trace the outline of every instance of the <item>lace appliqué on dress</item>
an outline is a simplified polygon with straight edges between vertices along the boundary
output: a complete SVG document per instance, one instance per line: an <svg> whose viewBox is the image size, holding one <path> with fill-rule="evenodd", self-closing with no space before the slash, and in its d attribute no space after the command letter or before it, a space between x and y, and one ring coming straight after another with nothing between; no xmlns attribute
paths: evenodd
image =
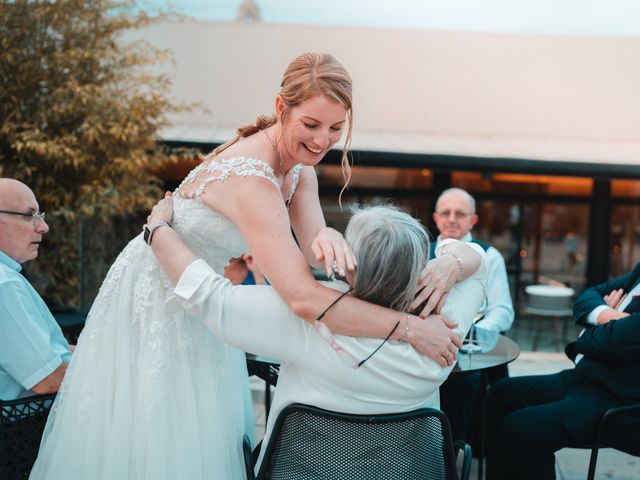
<svg viewBox="0 0 640 480"><path fill-rule="evenodd" d="M299 182L300 174L302 170L302 165L298 164L293 168L291 172L293 177L290 189L289 194L285 203L288 208L293 197L298 183Z"/></svg>
<svg viewBox="0 0 640 480"><path fill-rule="evenodd" d="M273 183L276 187L280 188L281 184L275 175L274 171L270 165L263 161L258 159L245 157L236 157L217 161L215 160L202 164L192 170L175 191L178 196L191 199L201 196L204 192L207 185L213 181L225 181L230 175L241 176L256 176L265 178ZM201 172L206 172L202 175L200 185L193 191L182 195L182 190L183 186L194 183Z"/></svg>

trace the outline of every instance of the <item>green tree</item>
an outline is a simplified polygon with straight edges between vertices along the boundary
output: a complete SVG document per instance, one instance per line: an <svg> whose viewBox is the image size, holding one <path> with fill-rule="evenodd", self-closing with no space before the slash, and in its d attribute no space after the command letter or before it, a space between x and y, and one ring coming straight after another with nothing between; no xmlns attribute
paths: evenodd
<svg viewBox="0 0 640 480"><path fill-rule="evenodd" d="M169 97L170 84L165 75L150 73L152 66L165 60L165 53L145 43L126 44L123 40L131 30L143 27L161 17L139 11L133 2L101 0L17 1L0 0L0 176L19 179L33 188L51 227L39 260L28 264L42 292L46 284L55 286L55 300L66 304L78 302L78 278L79 224L81 219L101 219L110 223L114 217L147 210L161 194L160 181L152 174L169 156L158 143L158 131L166 124L167 114L183 108L172 103Z"/></svg>

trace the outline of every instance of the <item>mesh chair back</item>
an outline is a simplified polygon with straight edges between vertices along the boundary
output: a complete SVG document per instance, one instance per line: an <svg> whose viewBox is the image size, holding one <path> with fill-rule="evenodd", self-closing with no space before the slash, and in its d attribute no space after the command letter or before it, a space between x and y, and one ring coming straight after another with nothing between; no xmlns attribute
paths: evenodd
<svg viewBox="0 0 640 480"><path fill-rule="evenodd" d="M455 462L450 431L447 418L441 411L433 409L423 409L395 415L352 415L332 412L300 404L293 404L283 410L277 419L258 475L259 479L286 480L309 480L330 479L439 480L456 478Z"/></svg>
<svg viewBox="0 0 640 480"><path fill-rule="evenodd" d="M55 394L39 396L34 396L11 401L0 401L0 479L8 480L27 479L37 455L42 435L51 406L55 398Z"/></svg>

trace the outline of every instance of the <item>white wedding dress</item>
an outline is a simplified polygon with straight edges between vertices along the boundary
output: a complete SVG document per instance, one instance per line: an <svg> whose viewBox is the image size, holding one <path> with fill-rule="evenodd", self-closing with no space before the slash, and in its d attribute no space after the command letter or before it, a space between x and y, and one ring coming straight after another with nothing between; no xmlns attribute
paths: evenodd
<svg viewBox="0 0 640 480"><path fill-rule="evenodd" d="M214 337L201 320L186 315L171 299L173 288L141 235L131 241L113 264L88 315L87 321L48 420L37 460L30 476L31 480L177 480L232 480L245 478L241 446L243 433L253 436L253 418L244 353L222 343ZM183 185L197 188L190 199L174 195L174 228L193 251L220 273L230 258L248 252L244 238L233 223L201 202L199 196L211 181L223 181L231 175L262 177L281 188L269 165L257 159L235 158L202 164L189 174ZM294 193L301 169L298 165L289 174L290 188L287 203Z"/></svg>

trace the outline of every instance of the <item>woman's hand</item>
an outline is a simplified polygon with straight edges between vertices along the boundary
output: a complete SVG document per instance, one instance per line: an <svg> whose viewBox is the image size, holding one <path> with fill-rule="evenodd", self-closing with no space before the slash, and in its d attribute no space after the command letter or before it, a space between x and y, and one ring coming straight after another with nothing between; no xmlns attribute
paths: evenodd
<svg viewBox="0 0 640 480"><path fill-rule="evenodd" d="M153 208L151 212L147 218L147 224L159 221L164 221L171 224L173 213L172 192L166 192L164 198L159 201Z"/></svg>
<svg viewBox="0 0 640 480"><path fill-rule="evenodd" d="M413 347L433 360L443 368L454 364L457 359L458 348L462 345L460 338L452 329L458 325L454 322L450 321L443 315L430 315L425 319L420 319L416 317L410 316L406 339Z"/></svg>
<svg viewBox="0 0 640 480"><path fill-rule="evenodd" d="M325 270L328 277L332 277L335 269L341 277L345 277L347 270L354 273L356 266L356 260L353 252L341 233L330 227L323 227L314 239L311 245L311 249L315 257L316 262L324 262Z"/></svg>
<svg viewBox="0 0 640 480"><path fill-rule="evenodd" d="M433 312L439 313L443 307L448 294L456 283L460 270L457 260L452 256L448 255L444 255L429 261L421 273L416 296L410 307L411 311L415 311L421 307L420 311L416 312L421 318L425 318Z"/></svg>

